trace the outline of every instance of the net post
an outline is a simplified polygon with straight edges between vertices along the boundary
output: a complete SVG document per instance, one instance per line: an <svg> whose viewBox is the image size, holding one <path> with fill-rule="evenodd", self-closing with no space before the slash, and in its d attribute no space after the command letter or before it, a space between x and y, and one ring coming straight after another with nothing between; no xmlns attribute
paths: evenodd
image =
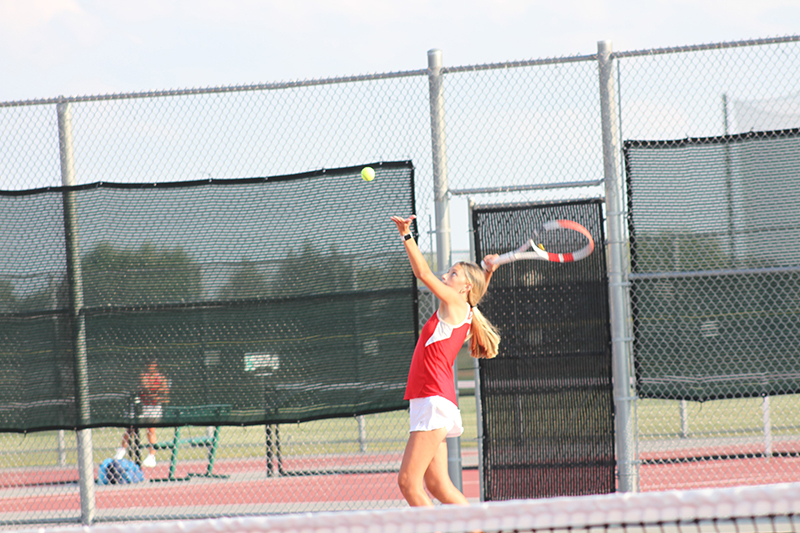
<svg viewBox="0 0 800 533"><path fill-rule="evenodd" d="M267 476L272 478L275 474L275 470L273 456L273 451L274 443L272 433L272 425L268 423L265 426L265 442L266 460Z"/></svg>
<svg viewBox="0 0 800 533"><path fill-rule="evenodd" d="M626 237L624 211L624 186L621 170L621 148L619 138L619 119L617 103L617 90L614 74L615 63L612 57L612 41L598 41L598 64L607 221L608 229L608 257L609 305L611 329L613 385L614 389L618 483L618 490L622 492L638 492L638 471L634 438L634 397L632 383L629 324L630 312L628 291L625 283L631 265L626 264Z"/></svg>
<svg viewBox="0 0 800 533"><path fill-rule="evenodd" d="M77 219L74 191L66 190L63 193L63 211L66 248L66 258L70 296L70 316L72 323L72 341L74 356L76 396L76 407L80 426L85 428L91 421L88 384L88 371L85 318L81 311L84 305L81 261L78 236ZM81 512L81 522L85 525L91 525L96 511L92 435L91 429L80 429L76 433L77 443ZM62 185L66 187L77 185L75 177L74 164L71 103L63 102L57 104L58 129Z"/></svg>
<svg viewBox="0 0 800 533"><path fill-rule="evenodd" d="M446 146L443 79L442 81L442 51L432 48L428 53L428 66L432 153L435 211L436 221L437 259L436 271L439 275L448 268L451 260L450 225ZM451 480L458 489L462 491L462 472L460 438L446 438L448 454L448 472ZM458 395L457 363L454 362L453 370L456 394Z"/></svg>
<svg viewBox="0 0 800 533"><path fill-rule="evenodd" d="M66 466L66 435L65 430L59 429L57 433L58 445L57 443L58 451L58 466Z"/></svg>
<svg viewBox="0 0 800 533"><path fill-rule="evenodd" d="M437 263L436 268L437 274L443 273L449 267L450 259L450 220L448 191L449 187L447 169L446 140L444 102L444 93L442 77L442 54L440 50L434 49L428 51L428 62L430 103L432 155L435 213L437 256Z"/></svg>
<svg viewBox="0 0 800 533"><path fill-rule="evenodd" d="M366 422L364 414L356 416L358 431L358 437L359 449L360 453L367 453L367 441Z"/></svg>
<svg viewBox="0 0 800 533"><path fill-rule="evenodd" d="M770 407L770 396L765 394L762 398L762 402L761 406L762 410L763 432L764 436L764 457L767 459L771 458L773 454L772 440L772 431Z"/></svg>
<svg viewBox="0 0 800 533"><path fill-rule="evenodd" d="M681 438L688 438L689 432L689 426L688 415L687 402L685 399L681 399L679 404L680 418L680 428L681 426L680 434Z"/></svg>

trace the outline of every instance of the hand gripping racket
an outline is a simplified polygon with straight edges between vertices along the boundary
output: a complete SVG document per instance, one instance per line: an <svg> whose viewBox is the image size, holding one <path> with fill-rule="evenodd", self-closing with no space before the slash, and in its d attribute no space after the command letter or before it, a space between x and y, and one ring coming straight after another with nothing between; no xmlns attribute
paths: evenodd
<svg viewBox="0 0 800 533"><path fill-rule="evenodd" d="M594 249L594 241L588 230L583 226L573 221L567 220L554 220L547 222L534 232L533 237L517 249L500 255L493 263L499 265L521 260L540 260L563 263L582 260L591 255ZM564 230L581 234L584 238L576 238L578 235L570 235L566 238L561 238L557 241L560 247L569 246L573 243L579 245L581 241L588 241L583 247L571 252L554 253L546 251L548 246L543 246L543 240L556 243L555 239L547 239L548 232L564 234ZM485 270L485 264L481 261L481 265Z"/></svg>

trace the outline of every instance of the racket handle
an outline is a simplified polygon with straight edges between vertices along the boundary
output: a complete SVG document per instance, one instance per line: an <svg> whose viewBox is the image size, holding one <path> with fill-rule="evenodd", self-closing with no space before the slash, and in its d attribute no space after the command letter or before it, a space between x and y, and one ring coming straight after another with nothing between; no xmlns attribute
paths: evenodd
<svg viewBox="0 0 800 533"><path fill-rule="evenodd" d="M494 265L500 265L509 263L514 261L516 255L519 251L511 251L513 252L508 252L497 257L493 262ZM486 269L485 261L481 261L481 266L483 270L487 270Z"/></svg>

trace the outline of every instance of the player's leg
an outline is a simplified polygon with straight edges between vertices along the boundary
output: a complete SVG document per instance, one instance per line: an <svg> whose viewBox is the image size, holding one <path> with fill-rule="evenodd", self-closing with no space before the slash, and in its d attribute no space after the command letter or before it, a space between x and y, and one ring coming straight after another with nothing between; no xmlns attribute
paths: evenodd
<svg viewBox="0 0 800 533"><path fill-rule="evenodd" d="M124 458L127 452L131 439L131 435L134 430L133 428L127 428L123 434L122 441L120 447L116 450L114 458L120 460Z"/></svg>
<svg viewBox="0 0 800 533"><path fill-rule="evenodd" d="M153 447L156 443L157 442L156 437L156 428L148 428L148 440L150 447L150 451L154 451Z"/></svg>
<svg viewBox="0 0 800 533"><path fill-rule="evenodd" d="M446 427L429 431L411 431L409 436L398 476L398 485L406 501L412 506L433 506L432 501L425 491L424 484L425 474L444 439L447 432Z"/></svg>
<svg viewBox="0 0 800 533"><path fill-rule="evenodd" d="M425 485L432 495L443 504L456 504L467 505L468 501L463 494L452 482L449 475L448 466L448 455L446 441L443 440L438 447L424 475Z"/></svg>
<svg viewBox="0 0 800 533"><path fill-rule="evenodd" d="M148 428L147 432L148 436L148 440L149 446L148 445L149 452L147 457L142 464L143 466L150 467L156 467L156 461L154 445L157 443L156 436L156 428Z"/></svg>

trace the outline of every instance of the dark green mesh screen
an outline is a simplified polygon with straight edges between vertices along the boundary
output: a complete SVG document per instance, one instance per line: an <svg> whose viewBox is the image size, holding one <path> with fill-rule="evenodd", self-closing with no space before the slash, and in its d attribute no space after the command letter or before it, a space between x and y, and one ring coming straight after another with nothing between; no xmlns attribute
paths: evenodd
<svg viewBox="0 0 800 533"><path fill-rule="evenodd" d="M476 255L481 258L488 253L503 253L516 248L532 236L535 229L551 219L569 219L581 223L590 231L596 243L594 254L580 262L561 264L538 261L520 261L499 267L480 308L501 333L500 351L496 359L480 361L480 399L483 435L484 497L488 500L608 493L615 490L614 418L607 286L601 206L598 200L565 204L514 206L478 206L473 209Z"/></svg>
<svg viewBox="0 0 800 533"><path fill-rule="evenodd" d="M416 337L416 283L390 215L413 213L413 167L409 162L375 164L377 178L368 183L359 178L360 167L281 177L148 185L97 184L85 187L0 193L0 376L0 431L132 424L132 416L142 415L140 377L149 361L156 360L169 385L168 401L163 402L161 419L139 421L146 425L283 423L404 408L403 390ZM71 313L64 208L66 196L72 196L83 286L84 306ZM80 320L85 326L87 385L81 396L77 393L76 358L84 342L75 337ZM90 416L83 422L77 418L76 401L84 397Z"/></svg>
<svg viewBox="0 0 800 533"><path fill-rule="evenodd" d="M719 137L668 141L627 141L624 148L628 185L632 250L632 302L635 331L634 352L638 393L641 397L702 401L714 399L800 393L800 320L800 218L800 129Z"/></svg>

